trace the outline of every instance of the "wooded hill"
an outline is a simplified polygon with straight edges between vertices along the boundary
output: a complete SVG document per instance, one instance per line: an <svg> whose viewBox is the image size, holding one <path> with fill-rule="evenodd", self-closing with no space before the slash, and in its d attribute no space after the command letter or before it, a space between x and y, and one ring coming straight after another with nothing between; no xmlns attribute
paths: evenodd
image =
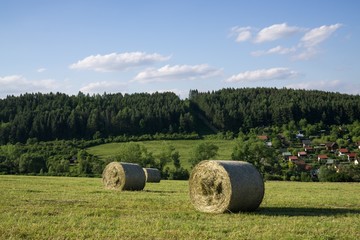
<svg viewBox="0 0 360 240"><path fill-rule="evenodd" d="M188 99L182 100L173 93L152 93L119 94L87 95L80 92L76 95L71 96L60 93L54 93L44 94L40 93L26 94L17 97L11 96L0 100L0 144L25 142L30 138L35 138L40 141L59 139L87 139L123 135L139 135L161 133L194 133L202 134L206 132L217 131L245 132L254 127L265 126L280 126L292 120L298 122L302 119L306 119L308 123L322 123L326 125L351 123L360 119L360 96L318 91L266 88L245 88L241 89L226 89L210 92L200 92L191 89Z"/></svg>
<svg viewBox="0 0 360 240"><path fill-rule="evenodd" d="M193 108L205 115L211 123L222 131L227 131L238 132L240 129L246 132L248 130L255 127L270 126L280 126L291 121L299 122L302 119L306 119L308 123L312 124L321 122L326 125L330 125L334 124L338 125L350 123L360 119L360 95L349 95L337 93L318 91L266 88L246 88L244 89L224 89L217 91L202 93L196 90L190 91L189 98Z"/></svg>

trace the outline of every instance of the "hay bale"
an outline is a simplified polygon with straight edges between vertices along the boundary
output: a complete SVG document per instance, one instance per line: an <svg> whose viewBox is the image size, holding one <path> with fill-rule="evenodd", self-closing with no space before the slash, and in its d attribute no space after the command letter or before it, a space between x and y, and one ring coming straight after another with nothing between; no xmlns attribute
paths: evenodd
<svg viewBox="0 0 360 240"><path fill-rule="evenodd" d="M105 168L103 172L102 177L105 188L109 189L120 190L142 190L145 186L146 181L144 172L141 166L137 164L132 163L116 162L110 162Z"/></svg>
<svg viewBox="0 0 360 240"><path fill-rule="evenodd" d="M190 196L193 206L198 210L203 212L214 213L248 211L252 211L257 209L261 203L264 195L264 183L261 175L255 167L250 163L239 161L211 160L207 160L201 162L195 166L190 176L189 182Z"/></svg>
<svg viewBox="0 0 360 240"><path fill-rule="evenodd" d="M153 182L157 183L161 181L161 174L160 170L159 170L156 168L143 168L145 174L146 182Z"/></svg>

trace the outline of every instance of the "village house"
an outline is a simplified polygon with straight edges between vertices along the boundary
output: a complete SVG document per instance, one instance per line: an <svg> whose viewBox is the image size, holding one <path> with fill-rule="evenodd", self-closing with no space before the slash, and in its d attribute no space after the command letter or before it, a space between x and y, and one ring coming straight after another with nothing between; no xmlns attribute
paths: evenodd
<svg viewBox="0 0 360 240"><path fill-rule="evenodd" d="M296 138L299 139L303 139L304 138L304 134L301 132L299 132L296 134Z"/></svg>
<svg viewBox="0 0 360 240"><path fill-rule="evenodd" d="M257 137L259 138L257 139L259 139L266 142L267 140L268 142L269 138L267 135L261 135Z"/></svg>
<svg viewBox="0 0 360 240"><path fill-rule="evenodd" d="M328 158L328 156L324 154L320 154L322 155L318 155L318 162L321 163L326 163Z"/></svg>
<svg viewBox="0 0 360 240"><path fill-rule="evenodd" d="M307 147L311 146L311 140L307 139L303 139L305 140L302 140L302 144L304 148Z"/></svg>
<svg viewBox="0 0 360 240"><path fill-rule="evenodd" d="M283 152L282 155L284 160L288 160L291 155L292 155L291 152Z"/></svg>
<svg viewBox="0 0 360 240"><path fill-rule="evenodd" d="M313 147L311 146L305 146L304 149L305 152L308 153L314 153L315 151Z"/></svg>
<svg viewBox="0 0 360 240"><path fill-rule="evenodd" d="M302 152L298 152L298 156L299 158L303 158L307 157L307 153L304 151L300 151Z"/></svg>
<svg viewBox="0 0 360 240"><path fill-rule="evenodd" d="M314 146L314 148L316 151L327 150L326 144L322 143L318 144L320 145Z"/></svg>
<svg viewBox="0 0 360 240"><path fill-rule="evenodd" d="M300 160L296 157L298 156L291 156L289 159L289 161L295 165L300 169L304 171L308 171L312 170L312 166L308 164L306 164L304 160Z"/></svg>
<svg viewBox="0 0 360 240"><path fill-rule="evenodd" d="M269 147L272 147L272 142L271 142L269 137L266 135L261 135L256 137L258 137L258 139L259 139L263 141L264 141L265 145Z"/></svg>
<svg viewBox="0 0 360 240"><path fill-rule="evenodd" d="M337 150L338 148L338 144L335 142L328 142L330 143L326 143L325 146L326 150L333 152Z"/></svg>
<svg viewBox="0 0 360 240"><path fill-rule="evenodd" d="M298 157L296 156L289 156L288 159L291 163L292 162L298 161Z"/></svg>
<svg viewBox="0 0 360 240"><path fill-rule="evenodd" d="M332 159L327 159L325 164L328 165L335 165L336 164L336 160Z"/></svg>
<svg viewBox="0 0 360 240"><path fill-rule="evenodd" d="M346 148L341 148L339 149L337 154L339 155L337 156L344 156L349 154L349 150Z"/></svg>
<svg viewBox="0 0 360 240"><path fill-rule="evenodd" d="M357 159L357 154L355 153L349 153L348 155L347 153L348 160L349 162L354 161Z"/></svg>

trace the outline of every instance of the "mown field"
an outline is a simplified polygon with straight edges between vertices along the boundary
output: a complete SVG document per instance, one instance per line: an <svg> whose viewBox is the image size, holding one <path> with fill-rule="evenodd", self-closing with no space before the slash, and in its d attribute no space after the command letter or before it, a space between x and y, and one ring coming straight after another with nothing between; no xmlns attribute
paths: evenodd
<svg viewBox="0 0 360 240"><path fill-rule="evenodd" d="M143 191L133 192L124 192L105 190L99 178L33 177L29 176L0 176L0 239L360 239L359 223L360 219L360 183L313 183L291 182L265 182L266 193L263 202L257 211L250 213L222 214L209 214L198 212L193 208L189 200L187 181L163 181L159 183L148 183Z"/></svg>
<svg viewBox="0 0 360 240"><path fill-rule="evenodd" d="M179 152L180 156L180 160L183 167L190 170L191 166L189 160L196 146L200 143L204 141L210 142L214 144L219 147L218 154L214 159L224 159L226 160L231 159L231 154L235 145L235 140L154 140L152 141L148 141L136 142L145 146L149 152L152 152L154 156L160 153L165 146L170 145L176 148L174 149ZM119 154L122 145L127 143L109 143L92 147L87 149L88 152L99 157L104 160L110 158Z"/></svg>

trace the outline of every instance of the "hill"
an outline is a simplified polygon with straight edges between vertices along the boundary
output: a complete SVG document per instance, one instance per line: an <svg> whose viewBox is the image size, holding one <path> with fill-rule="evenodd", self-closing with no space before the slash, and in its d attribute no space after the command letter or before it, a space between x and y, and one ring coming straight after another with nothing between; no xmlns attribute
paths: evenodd
<svg viewBox="0 0 360 240"><path fill-rule="evenodd" d="M360 119L360 96L328 92L303 90L266 88L246 88L242 89L223 89L218 91L208 92L199 92L196 90L191 91L189 97L192 108L201 113L217 128L221 131L227 131L238 132L239 130L246 131L254 127L271 126L281 126L292 121L298 122L303 119L312 124L321 122L325 125L338 125L350 123Z"/></svg>
<svg viewBox="0 0 360 240"><path fill-rule="evenodd" d="M25 143L29 138L44 141L59 139L92 139L105 138L123 135L140 135L162 133L170 134L175 133L181 134L196 133L200 135L209 133L230 131L234 133L246 132L255 127L272 126L280 126L291 121L299 122L304 119L310 124L321 123L326 125L351 123L360 119L360 96L326 92L269 88L245 88L243 89L226 89L210 92L199 92L195 90L190 91L189 99L182 100L173 93L152 93L119 94L87 95L81 93L71 96L59 93L41 94L43 93L25 94L17 97L11 96L0 100L0 145L19 142Z"/></svg>

